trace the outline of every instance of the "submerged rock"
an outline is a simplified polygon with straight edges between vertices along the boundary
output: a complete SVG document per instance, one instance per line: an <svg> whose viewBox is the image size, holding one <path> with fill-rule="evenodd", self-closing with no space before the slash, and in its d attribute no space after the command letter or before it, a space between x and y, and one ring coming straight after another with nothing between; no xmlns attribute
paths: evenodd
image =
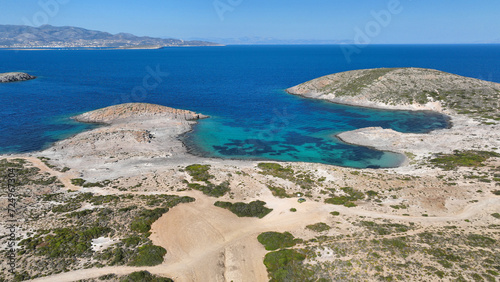
<svg viewBox="0 0 500 282"><path fill-rule="evenodd" d="M0 83L15 82L20 81L24 81L34 79L37 77L35 76L33 76L26 73L18 72L10 72L8 73L1 73L0 76Z"/></svg>

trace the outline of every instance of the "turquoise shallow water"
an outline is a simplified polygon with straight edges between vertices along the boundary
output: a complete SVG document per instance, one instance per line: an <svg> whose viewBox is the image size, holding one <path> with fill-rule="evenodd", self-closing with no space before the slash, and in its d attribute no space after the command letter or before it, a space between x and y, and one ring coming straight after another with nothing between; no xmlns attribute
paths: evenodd
<svg viewBox="0 0 500 282"><path fill-rule="evenodd" d="M282 97L295 102L271 109L267 116L250 120L244 117L234 118L215 116L199 123L184 139L194 154L224 158L245 159L315 162L353 167L396 167L405 159L402 155L390 152L383 152L364 147L346 144L334 137L338 133L368 126L379 126L396 129L405 132L425 132L437 128L441 128L447 125L447 118L438 114L426 112L387 111L338 105L322 101L311 101L307 99L296 97ZM290 95L283 92L276 95Z"/></svg>
<svg viewBox="0 0 500 282"><path fill-rule="evenodd" d="M160 50L100 50L18 51L0 50L0 72L25 71L37 76L37 80L0 85L0 153L28 152L43 149L56 141L93 127L89 125L72 122L68 117L83 112L124 102L147 102L196 111L212 117L203 120L183 139L193 153L208 156L226 158L316 162L355 167L389 167L397 165L402 159L399 155L341 143L333 136L339 132L370 126L379 126L405 132L424 132L448 126L445 116L422 112L386 111L350 107L298 97L285 93L284 89L327 74L356 69L383 67L417 67L432 68L467 76L500 82L500 75L496 67L500 64L500 45L382 45L366 47L347 62L339 46L241 46L182 48L168 48ZM146 86L143 81L152 71L160 74Z"/></svg>

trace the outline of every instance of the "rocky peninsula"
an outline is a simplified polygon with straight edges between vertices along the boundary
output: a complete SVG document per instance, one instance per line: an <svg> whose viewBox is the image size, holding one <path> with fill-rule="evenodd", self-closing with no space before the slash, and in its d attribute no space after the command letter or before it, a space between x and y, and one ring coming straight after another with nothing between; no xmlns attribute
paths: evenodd
<svg viewBox="0 0 500 282"><path fill-rule="evenodd" d="M112 106L84 113L73 117L74 120L81 122L101 124L105 125L89 131L83 132L72 137L55 143L51 148L45 151L44 155L66 166L77 168L85 172L88 177L95 177L99 179L106 177L130 174L131 171L123 168L132 165L145 165L145 169L153 170L167 160L172 163L192 159L178 136L189 131L196 120L207 118L205 115L186 110L181 110L159 105L144 103L127 103Z"/></svg>
<svg viewBox="0 0 500 282"><path fill-rule="evenodd" d="M500 84L461 76L431 69L411 68L383 68L350 71L324 76L287 89L288 93L310 98L321 99L336 103L350 105L383 109L406 110L429 110L449 115L452 128L436 130L426 134L406 134L378 127L364 128L348 132L344 132L336 136L345 142L353 144L372 147L378 149L398 152L412 157L400 170L418 174L417 165L413 165L436 153L450 153L456 150L471 150L495 148L495 152L500 152L500 130L498 125L500 121Z"/></svg>
<svg viewBox="0 0 500 282"><path fill-rule="evenodd" d="M37 78L34 76L30 75L26 73L20 72L9 72L7 73L0 73L0 83L16 82L21 81L31 80Z"/></svg>

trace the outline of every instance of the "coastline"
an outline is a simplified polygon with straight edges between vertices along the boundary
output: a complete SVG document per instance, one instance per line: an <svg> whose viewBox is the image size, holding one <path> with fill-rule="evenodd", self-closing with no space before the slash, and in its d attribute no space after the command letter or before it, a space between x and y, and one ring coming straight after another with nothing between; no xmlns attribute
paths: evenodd
<svg viewBox="0 0 500 282"><path fill-rule="evenodd" d="M27 51L41 51L52 50L56 51L61 50L159 50L167 48L180 47L223 47L227 45L180 45L178 46L155 46L147 47L149 46L141 47L133 47L135 46L127 47L53 47L31 48L0 48L0 50Z"/></svg>

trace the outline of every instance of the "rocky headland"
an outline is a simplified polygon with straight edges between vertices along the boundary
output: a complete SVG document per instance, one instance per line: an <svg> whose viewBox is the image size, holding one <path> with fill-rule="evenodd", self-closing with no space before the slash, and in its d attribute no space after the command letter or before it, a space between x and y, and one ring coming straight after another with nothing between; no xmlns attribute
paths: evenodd
<svg viewBox="0 0 500 282"><path fill-rule="evenodd" d="M376 108L410 110L429 110L447 113L463 113L480 115L492 115L499 118L500 84L453 74L431 69L413 68L380 68L374 69L355 70L333 74L318 78L287 89L287 93L303 96L309 98L322 99L341 104Z"/></svg>
<svg viewBox="0 0 500 282"><path fill-rule="evenodd" d="M498 125L500 121L500 84L443 72L438 70L415 68L383 68L350 71L324 76L287 89L288 93L310 98L321 99L336 103L350 105L384 109L407 110L428 110L445 114L450 117L451 128L437 130L424 134L408 134L378 127L363 128L337 135L342 141L353 144L372 147L378 149L398 152L411 157L401 169L409 173L418 173L415 164L424 159L438 153L450 153L456 150L483 150L492 149L500 153L500 130Z"/></svg>
<svg viewBox="0 0 500 282"><path fill-rule="evenodd" d="M199 119L207 118L207 116L187 110L176 109L164 106L145 103L128 103L112 106L84 113L72 118L81 122L103 124L104 126L78 134L70 138L57 142L50 148L42 152L42 156L49 157L61 165L78 168L88 177L94 177L98 179L112 175L116 177L120 175L128 174L132 171L123 167L134 167L143 166L142 170L152 170L162 165L167 161L171 163L178 161L182 162L191 158L178 136L191 130L192 125Z"/></svg>
<svg viewBox="0 0 500 282"><path fill-rule="evenodd" d="M21 81L31 80L37 78L34 76L30 75L26 73L20 72L9 72L7 73L0 73L0 83L16 82Z"/></svg>

